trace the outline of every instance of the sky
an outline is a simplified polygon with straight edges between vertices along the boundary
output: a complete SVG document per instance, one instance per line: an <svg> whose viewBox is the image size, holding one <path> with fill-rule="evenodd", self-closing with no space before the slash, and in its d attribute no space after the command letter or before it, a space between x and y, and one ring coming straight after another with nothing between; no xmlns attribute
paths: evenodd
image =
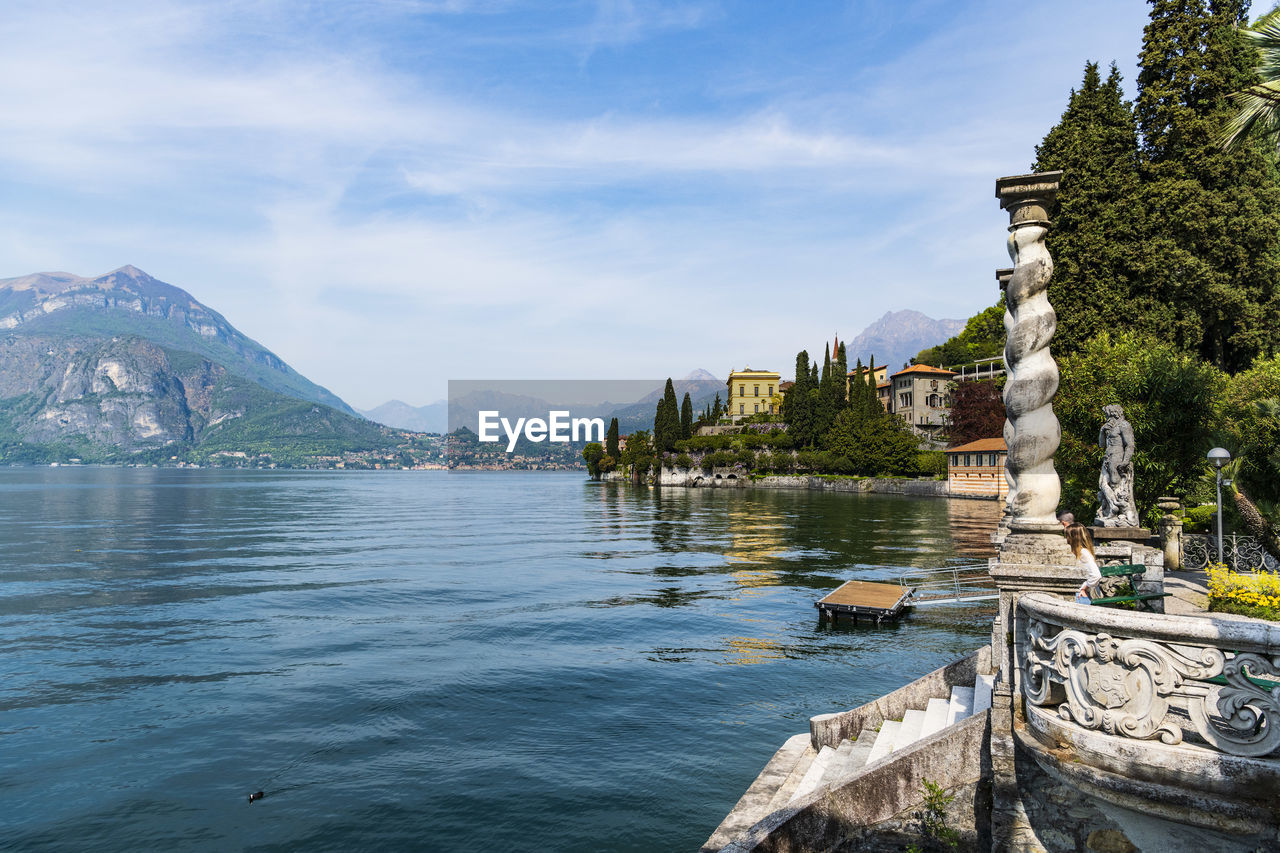
<svg viewBox="0 0 1280 853"><path fill-rule="evenodd" d="M848 340L886 312L913 308L935 318L965 318L997 301L994 269L1008 265L1005 215L993 195L996 177L1030 171L1035 146L1060 116L1087 60L1118 64L1131 98L1147 5L1142 0L754 2L642 2L638 0L361 0L357 2L75 2L7 0L0 32L0 278L54 270L96 276L129 263L187 291L319 384L364 410L394 398L419 406L444 397L448 379L601 379L681 376L701 367L720 377L745 365L789 373L800 348L817 355L835 333Z"/></svg>

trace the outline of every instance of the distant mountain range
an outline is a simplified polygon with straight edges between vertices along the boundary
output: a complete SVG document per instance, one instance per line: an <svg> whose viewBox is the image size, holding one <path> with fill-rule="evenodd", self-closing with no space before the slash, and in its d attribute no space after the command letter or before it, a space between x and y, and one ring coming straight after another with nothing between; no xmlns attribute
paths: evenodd
<svg viewBox="0 0 1280 853"><path fill-rule="evenodd" d="M361 415L370 420L391 427L415 432L443 434L447 430L448 412L448 400L441 400L419 407L412 406L399 400L392 400L369 410L357 410Z"/></svg>
<svg viewBox="0 0 1280 853"><path fill-rule="evenodd" d="M546 416L553 409L569 407L577 417L618 418L621 435L639 429L651 429L657 403L665 391L665 382L655 381L645 395L632 402L602 402L590 405L576 404L528 394L517 394L495 388L476 387L467 389L451 400L441 400L418 408L397 400L392 400L377 407L359 412L371 420L394 428L433 433L451 432L463 426L475 430L479 411L497 410L510 419ZM689 392L696 413L712 401L717 393L724 397L725 383L706 370L699 369L672 383L678 400ZM498 381L499 386L512 384ZM480 386L484 383L465 383Z"/></svg>
<svg viewBox="0 0 1280 853"><path fill-rule="evenodd" d="M868 326L854 338L845 342L850 370L860 358L865 366L873 356L877 365L888 365L890 374L899 370L923 349L942 343L962 331L967 321L955 319L935 320L915 310L903 310L894 312L888 312Z"/></svg>
<svg viewBox="0 0 1280 853"><path fill-rule="evenodd" d="M340 398L297 373L280 358L233 327L226 319L182 290L129 265L90 279L63 272L34 274L0 281L0 461L212 462L234 460L306 465L322 456L358 455L392 457L407 464L399 446L413 442L389 429L360 418Z"/></svg>

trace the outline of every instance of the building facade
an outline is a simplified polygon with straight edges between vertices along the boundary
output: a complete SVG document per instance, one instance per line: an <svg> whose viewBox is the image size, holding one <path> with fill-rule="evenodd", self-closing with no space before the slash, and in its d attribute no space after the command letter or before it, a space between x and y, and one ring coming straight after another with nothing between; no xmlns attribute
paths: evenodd
<svg viewBox="0 0 1280 853"><path fill-rule="evenodd" d="M1008 485L1005 476L1005 462L1007 455L1007 448L1003 438L986 438L945 450L948 456L948 481L950 494L957 496L982 497L1004 500L1008 492Z"/></svg>
<svg viewBox="0 0 1280 853"><path fill-rule="evenodd" d="M728 378L727 409L728 415L734 423L743 418L762 413L777 414L779 405L781 377L779 373L766 370L755 370L748 367L741 370L731 370Z"/></svg>
<svg viewBox="0 0 1280 853"><path fill-rule="evenodd" d="M957 374L951 371L926 365L914 365L891 375L889 392L891 411L903 419L914 433L931 439L943 430L951 404L950 382Z"/></svg>

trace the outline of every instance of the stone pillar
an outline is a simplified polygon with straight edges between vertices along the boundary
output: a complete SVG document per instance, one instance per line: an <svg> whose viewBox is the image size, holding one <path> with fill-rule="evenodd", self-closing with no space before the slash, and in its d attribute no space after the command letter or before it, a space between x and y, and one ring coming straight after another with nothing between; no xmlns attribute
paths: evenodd
<svg viewBox="0 0 1280 853"><path fill-rule="evenodd" d="M1015 498L1012 502L1012 529L1018 532L1059 532L1056 513L1061 484L1052 461L1062 434L1051 404L1058 386L1059 372L1048 348L1056 328L1056 315L1048 300L1047 289L1054 265L1044 242L1049 223L1048 212L1055 200L1061 171L1002 178L997 181L996 195L1010 216L1009 253L1015 264L1006 289L1006 384L1004 395L1007 414L1005 437L1008 448L1007 469L1015 486Z"/></svg>
<svg viewBox="0 0 1280 853"><path fill-rule="evenodd" d="M1166 496L1158 498L1157 506L1165 513L1161 519L1159 533L1164 555L1164 567L1166 571L1177 571L1181 569L1181 540L1183 521L1179 513L1181 506L1179 499L1175 497Z"/></svg>

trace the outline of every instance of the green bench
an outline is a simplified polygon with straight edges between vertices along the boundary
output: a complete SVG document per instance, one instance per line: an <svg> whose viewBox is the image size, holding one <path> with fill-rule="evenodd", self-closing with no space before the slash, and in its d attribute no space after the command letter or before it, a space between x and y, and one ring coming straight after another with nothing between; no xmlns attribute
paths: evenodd
<svg viewBox="0 0 1280 853"><path fill-rule="evenodd" d="M1140 603L1171 596L1171 593L1137 593L1138 582L1146 572L1145 564L1119 564L1099 567L1102 578L1125 578L1135 593L1129 595L1095 598L1091 600L1090 604L1103 606L1126 603Z"/></svg>

